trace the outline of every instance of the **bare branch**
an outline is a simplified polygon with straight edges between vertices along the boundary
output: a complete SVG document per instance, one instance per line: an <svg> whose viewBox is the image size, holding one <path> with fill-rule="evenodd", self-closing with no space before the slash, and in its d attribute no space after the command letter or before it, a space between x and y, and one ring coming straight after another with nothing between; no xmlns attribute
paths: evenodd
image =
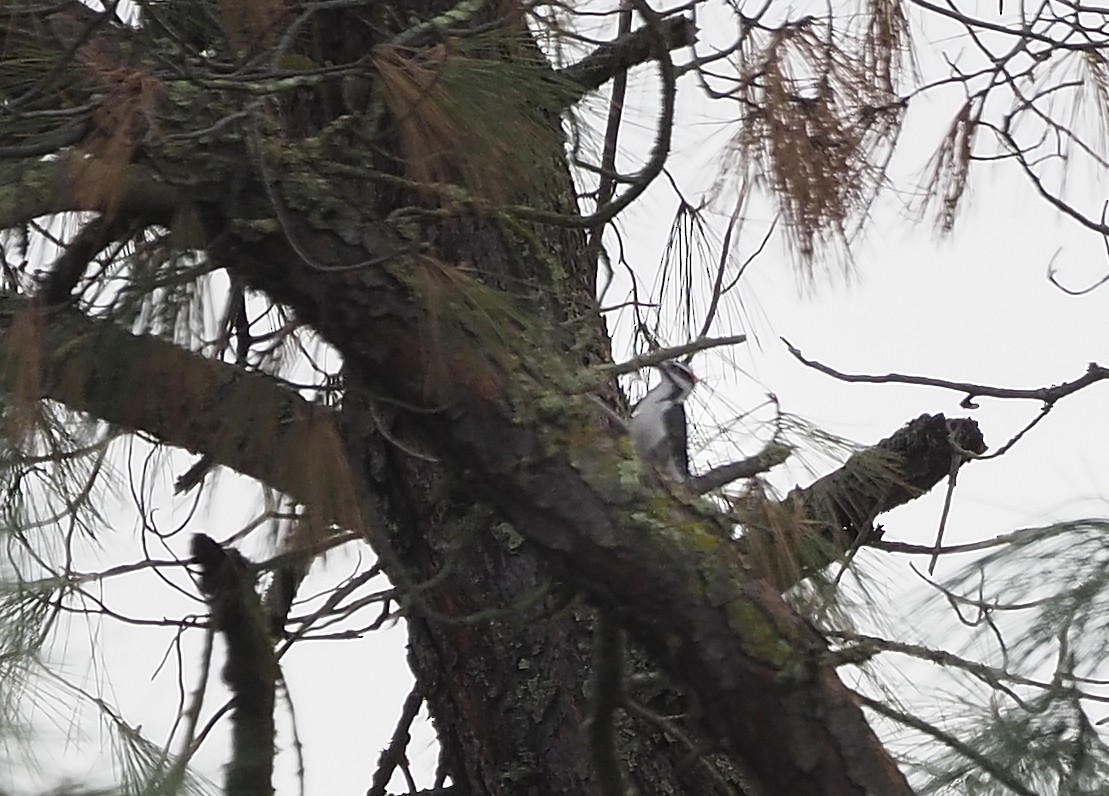
<svg viewBox="0 0 1109 796"><path fill-rule="evenodd" d="M1030 528L1016 531L977 542L942 546L939 551L941 555L966 553L993 549L1027 541L1031 539L1036 539L1044 535L1044 528ZM921 545L884 539L876 539L866 542L867 546L886 551L912 555L931 555L935 552L933 545Z"/></svg>
<svg viewBox="0 0 1109 796"><path fill-rule="evenodd" d="M804 365L845 382L881 384L896 383L935 387L967 393L962 403L965 408L976 408L971 402L973 398L984 397L1011 399L1036 400L1050 405L1092 384L1109 378L1109 369L1091 362L1085 374L1071 381L1043 388L1023 389L997 387L966 382L960 382L928 377L894 373L881 375L851 374L843 373L817 361L804 357L800 350L782 338L790 353Z"/></svg>
<svg viewBox="0 0 1109 796"><path fill-rule="evenodd" d="M960 466L964 459L960 452L956 450L952 452L952 460L945 497L935 541L933 547L933 553L929 563L928 571L929 575L933 574L942 546L943 538L949 513Z"/></svg>
<svg viewBox="0 0 1109 796"><path fill-rule="evenodd" d="M698 339L706 338L719 309L721 299L724 294L724 276L727 265L730 259L731 241L737 227L742 210L746 201L746 195L741 191L726 227L717 264L717 268L709 305L699 334Z"/></svg>
<svg viewBox="0 0 1109 796"><path fill-rule="evenodd" d="M604 142L600 166L600 178L596 193L596 206L600 207L610 202L616 190L616 154L627 84L627 69L617 73L614 77L609 103ZM590 262L597 259L601 249L603 232L607 224L602 222L589 231L586 256ZM633 14L630 4L624 3L621 8L618 19L618 42L629 33Z"/></svg>
<svg viewBox="0 0 1109 796"><path fill-rule="evenodd" d="M690 486L696 494L704 494L740 479L750 478L765 472L785 462L794 450L788 445L772 441L765 446L762 451L746 459L717 466L705 473L691 479Z"/></svg>
<svg viewBox="0 0 1109 796"><path fill-rule="evenodd" d="M743 344L747 339L747 335L741 334L717 338L702 338L680 345L654 351L631 359L621 363L596 366L598 371L620 375L637 371L645 367L653 366L669 360L687 356L702 351L717 347Z"/></svg>
<svg viewBox="0 0 1109 796"><path fill-rule="evenodd" d="M627 72L633 67L657 57L655 37L649 25L620 36L615 40L599 47L580 61L557 72L566 82L581 88L581 94L573 97L569 104L614 78ZM694 44L697 29L690 19L683 17L671 17L660 21L659 37L670 50Z"/></svg>

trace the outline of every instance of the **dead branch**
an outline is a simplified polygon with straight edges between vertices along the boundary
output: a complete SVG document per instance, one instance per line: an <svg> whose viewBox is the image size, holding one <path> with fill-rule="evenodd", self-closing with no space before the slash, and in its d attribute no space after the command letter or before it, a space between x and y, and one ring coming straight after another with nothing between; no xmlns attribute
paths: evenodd
<svg viewBox="0 0 1109 796"><path fill-rule="evenodd" d="M569 105L617 76L625 73L633 67L658 57L656 38L649 25L619 37L611 42L600 46L580 61L557 72L567 83L581 88L580 92L567 101ZM659 21L659 36L669 49L676 49L693 44L696 38L696 27L690 19L678 16Z"/></svg>
<svg viewBox="0 0 1109 796"><path fill-rule="evenodd" d="M231 796L272 796L275 688L279 672L261 602L254 590L254 579L249 562L235 550L226 550L209 537L197 533L191 542L195 562L200 568L199 587L210 608L213 626L224 635L227 648L227 659L221 674L232 695L232 755L225 772L225 792Z"/></svg>
<svg viewBox="0 0 1109 796"><path fill-rule="evenodd" d="M844 373L817 361L806 358L795 346L782 338L789 352L804 365L845 382L883 384L897 383L936 387L966 393L962 403L963 408L976 408L972 402L973 398L984 397L1011 399L1036 400L1050 405L1092 384L1109 378L1109 369L1094 363L1090 363L1085 374L1071 381L1047 387L1028 389L1005 388L966 382L960 382L928 377L894 373L878 375Z"/></svg>
<svg viewBox="0 0 1109 796"><path fill-rule="evenodd" d="M631 359L621 363L597 366L597 370L607 373L619 375L634 372L643 368L656 365L669 360L687 356L694 353L722 346L739 345L747 341L747 335L740 334L716 338L700 338L684 344L654 351Z"/></svg>
<svg viewBox="0 0 1109 796"><path fill-rule="evenodd" d="M919 416L872 447L854 454L843 466L806 487L793 489L779 504L761 498L737 509L737 516L747 529L738 546L759 565L771 582L783 590L835 560L856 545L867 545L882 535L873 528L875 518L926 493L949 474L954 449L982 454L987 448L976 422L970 419L947 419L943 414ZM793 538L782 540L783 529L800 529Z"/></svg>
<svg viewBox="0 0 1109 796"><path fill-rule="evenodd" d="M380 755L377 768L373 775L371 785L366 796L385 796L387 786L395 769L406 757L407 748L410 741L410 728L424 700L423 690L418 683L412 689L403 704L401 714L388 746Z"/></svg>
<svg viewBox="0 0 1109 796"><path fill-rule="evenodd" d="M691 479L690 486L696 494L704 494L740 479L751 478L785 462L792 453L792 447L776 442L770 442L759 453L740 461L727 463L713 468L707 472Z"/></svg>
<svg viewBox="0 0 1109 796"><path fill-rule="evenodd" d="M810 507L809 514L815 518L822 516L831 517L840 529L855 534L868 530L867 521L914 499L927 492L949 474L954 446L975 453L981 453L988 449L976 422L967 418L947 419L942 413L917 417L873 447L853 456L839 469L806 487L793 490L785 500L798 500ZM858 464L864 458L885 458L895 468L892 477L883 480L868 478L867 468Z"/></svg>

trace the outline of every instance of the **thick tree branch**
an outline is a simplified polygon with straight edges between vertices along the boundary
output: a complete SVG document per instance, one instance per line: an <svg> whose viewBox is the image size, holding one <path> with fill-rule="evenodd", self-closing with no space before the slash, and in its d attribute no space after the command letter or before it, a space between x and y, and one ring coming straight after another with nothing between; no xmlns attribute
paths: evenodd
<svg viewBox="0 0 1109 796"><path fill-rule="evenodd" d="M70 193L64 179L65 166L61 160L39 160L30 162L16 161L0 161L0 229L18 226L38 217L54 213L86 209L77 205L76 199Z"/></svg>
<svg viewBox="0 0 1109 796"><path fill-rule="evenodd" d="M445 195L442 203L415 202L361 185L350 191L349 236L327 233L342 183L303 165L318 155L302 142L332 120L325 103L303 96L290 108L277 96L264 117L277 135L263 147L260 118L230 98L217 119L249 117L256 141L246 161L269 203L249 226L230 224L228 204L213 196L204 218L218 234L211 255L293 310L341 352L351 388L388 405L393 421L427 446L435 469L387 449L388 467L369 460L366 473L413 474L396 484L398 528L406 533L429 578L441 566L442 531L486 527L442 509L473 506L496 517L498 529L525 536L527 565L544 574L548 564L568 574L698 700L700 729L746 761L767 792L801 796L908 793L907 785L829 663L824 640L784 604L776 588L762 580L731 536L730 520L683 496L646 491L624 441L597 430L605 425L580 390L582 319L591 313L592 290L568 313L552 312L544 329L526 329L527 310L487 287L493 281L469 281L469 270L406 253L453 251L482 225L467 225L453 240L432 217L439 212L452 220L469 208L490 212L475 200ZM33 311L0 316L0 348L16 349L0 365L11 389L29 399L58 399L128 428L145 429L166 442L201 449L245 472L267 472L266 480L344 525L357 525L358 490L374 489L347 476L333 427L312 425L313 409L268 381L200 358L169 346L165 352L108 324L94 333L65 334L64 315ZM641 0L630 0L649 26L601 49L560 76L584 93L643 61L657 60L662 78L661 121L650 159L626 192L586 219L557 202L529 202L504 211L526 221L589 227L626 207L662 169L670 144L676 73L668 52L693 38L691 22L661 17ZM195 545L217 626L226 634L241 672L227 672L234 691L250 694L251 685L239 676L271 659L260 648L269 641L242 562L204 536ZM163 199L134 200L162 187L156 177L115 195L60 208L170 215L182 202L176 190ZM270 688L245 706L244 719L258 719L236 750L272 742L272 686L276 671L252 675ZM522 755L487 748L467 751L463 774L504 787L502 762ZM109 17L66 17L52 35L74 54ZM365 242L370 215L387 219L408 237L384 259ZM335 30L327 57L336 64L355 63L374 42ZM473 644L438 648L473 651L511 665L510 652L487 635ZM515 562L489 557L471 570L479 578L508 580ZM521 242L506 236L480 244L476 267ZM24 223L28 212L0 194L0 222ZM40 373L4 366L25 361L29 340L43 351ZM39 204L54 213L65 199L49 184ZM266 92L300 83L293 78L251 84L250 91ZM388 161L402 154L388 141L367 142ZM288 423L305 424L314 433L290 445ZM261 793L269 791L269 769L257 765L253 782ZM161 144L125 135L143 157ZM533 269L545 256L531 250L519 262ZM564 263L577 243L550 247ZM210 150L190 163L213 171ZM459 701L480 691L453 683ZM572 700L560 726L575 729ZM431 648L422 651L442 666L450 659ZM175 127L186 108L158 120ZM245 83L224 81L222 88L248 90ZM194 195L191 179L181 178L182 192ZM288 164L278 162L283 151L296 149ZM245 757L272 760L272 749ZM79 187L94 182L64 174ZM231 638L240 620L247 635ZM177 155L143 161L165 164Z"/></svg>
<svg viewBox="0 0 1109 796"><path fill-rule="evenodd" d="M210 454L220 464L258 480L310 506L343 528L360 529L361 522L333 411L308 402L272 378L201 357L155 337L134 335L111 323L91 320L73 309L36 310L29 300L6 299L0 307L0 388L26 399L50 399L128 430L144 432L163 442L195 452ZM23 377L28 375L27 339L39 341L38 371L30 385Z"/></svg>
<svg viewBox="0 0 1109 796"><path fill-rule="evenodd" d="M987 446L976 422L970 419L948 419L941 414L919 416L875 446L855 454L839 469L806 487L793 490L786 501L797 500L809 507L808 512L814 519L824 517L827 527L849 532L853 536L869 530L869 522L877 516L912 500L927 492L949 473L952 454L956 447L976 454L984 452Z"/></svg>
<svg viewBox="0 0 1109 796"><path fill-rule="evenodd" d="M225 772L225 793L229 796L271 796L274 753L274 718L275 688L280 672L260 600L254 590L254 579L250 565L237 551L224 549L209 537L199 533L192 538L192 550L195 563L201 568L199 587L209 605L213 625L225 638L228 656L221 675L232 694L232 755Z"/></svg>
<svg viewBox="0 0 1109 796"><path fill-rule="evenodd" d="M843 466L806 487L793 489L780 504L756 499L745 507L737 507L737 515L748 531L738 545L759 564L772 583L783 590L839 558L852 547L879 537L872 524L877 517L926 493L949 474L953 452L959 450L979 454L987 449L977 423L970 419L948 419L942 414L919 416L874 446L853 454ZM793 533L792 543L783 545L783 533Z"/></svg>
<svg viewBox="0 0 1109 796"><path fill-rule="evenodd" d="M561 70L557 74L567 82L581 88L581 94L573 97L573 102L596 89L619 74L650 60L658 55L655 35L650 26L645 26L600 46L580 61ZM695 24L688 18L677 16L660 20L659 33L668 49L676 49L694 44L696 37Z"/></svg>
<svg viewBox="0 0 1109 796"><path fill-rule="evenodd" d="M779 755L749 762L763 780L790 793L899 793L902 782L833 673L823 667L823 642L783 605L776 591L751 578L740 551L718 519L676 505L665 509L665 521L637 508L650 504L637 486L603 475L620 471L610 461L623 455L611 439L586 437L586 447L566 446L564 423L588 422L595 407L584 401L550 429L520 421L510 407L517 400L535 403L529 379L508 383L467 339L442 329L436 338L455 353L441 362L425 347L427 323L401 283L380 271L300 272L273 290L299 302L304 313L333 335L355 368L374 367L365 383L424 411L413 416L442 447L436 453L470 468L476 490L507 512L521 530L550 553L703 700L705 732L724 739L741 755L752 749L778 750ZM45 315L42 397L50 397L128 428L142 428L171 443L198 450L197 440L207 440L223 462L310 502L311 492L295 469L304 461L326 461L336 450L327 445L316 453L305 454L333 429L333 419L267 379L195 356L161 341L138 337L68 310ZM278 421L256 450L249 432L225 446L226 419L238 405L252 417L287 418L306 435L290 445ZM870 497L874 509L883 510L926 490L934 468L927 464L903 472L903 482ZM799 497L803 505L851 505L836 498L836 489L857 489L857 473L820 481ZM942 421L925 423L927 433L907 436L950 457L949 436L962 433ZM817 763L812 771L798 769L790 757L788 737L811 736ZM299 261L279 242L270 241L279 257L246 262L256 269ZM0 352L11 331L13 308L3 316ZM313 252L321 260L343 246L329 239L328 249ZM128 400L119 401L119 390L97 387L128 384ZM891 443L890 447L917 457L914 447ZM777 638L773 653L755 640ZM839 520L854 528L858 518L850 513ZM854 762L846 770L837 762L842 754ZM326 299L331 321L317 313ZM361 293L348 288L353 281L368 287ZM257 284L267 272L249 269ZM358 309L360 300L370 301L375 310ZM959 446L973 450L973 439L961 439ZM429 382L428 374L443 368L447 371ZM349 330L340 341L336 327Z"/></svg>
<svg viewBox="0 0 1109 796"><path fill-rule="evenodd" d="M128 166L121 175L116 175L117 184L109 194L104 192L75 190L75 183L89 176L89 169L95 168L94 162L74 155L50 160L14 161L0 161L0 230L21 225L35 218L58 213L87 211L100 212L107 210L138 220L146 219L150 223L165 223L185 199L182 190L162 180L152 169L135 165ZM212 188L212 196L220 189Z"/></svg>

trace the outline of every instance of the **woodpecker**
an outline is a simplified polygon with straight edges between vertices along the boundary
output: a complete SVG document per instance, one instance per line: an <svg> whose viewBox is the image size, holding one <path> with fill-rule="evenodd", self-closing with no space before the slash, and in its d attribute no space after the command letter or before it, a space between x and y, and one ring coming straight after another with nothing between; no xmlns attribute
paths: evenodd
<svg viewBox="0 0 1109 796"><path fill-rule="evenodd" d="M683 404L699 380L688 366L675 360L660 363L658 367L663 380L650 390L635 406L628 427L631 438L639 457L675 480L684 481L689 477L686 416Z"/></svg>

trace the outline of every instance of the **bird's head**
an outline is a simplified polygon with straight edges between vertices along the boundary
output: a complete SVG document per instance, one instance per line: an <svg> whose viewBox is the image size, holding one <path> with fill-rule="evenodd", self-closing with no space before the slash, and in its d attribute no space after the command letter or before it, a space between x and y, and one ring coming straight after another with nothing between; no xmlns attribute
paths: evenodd
<svg viewBox="0 0 1109 796"><path fill-rule="evenodd" d="M660 371L665 379L669 380L679 391L678 399L683 401L693 390L699 380L691 368L686 364L676 360L670 360L657 365Z"/></svg>

